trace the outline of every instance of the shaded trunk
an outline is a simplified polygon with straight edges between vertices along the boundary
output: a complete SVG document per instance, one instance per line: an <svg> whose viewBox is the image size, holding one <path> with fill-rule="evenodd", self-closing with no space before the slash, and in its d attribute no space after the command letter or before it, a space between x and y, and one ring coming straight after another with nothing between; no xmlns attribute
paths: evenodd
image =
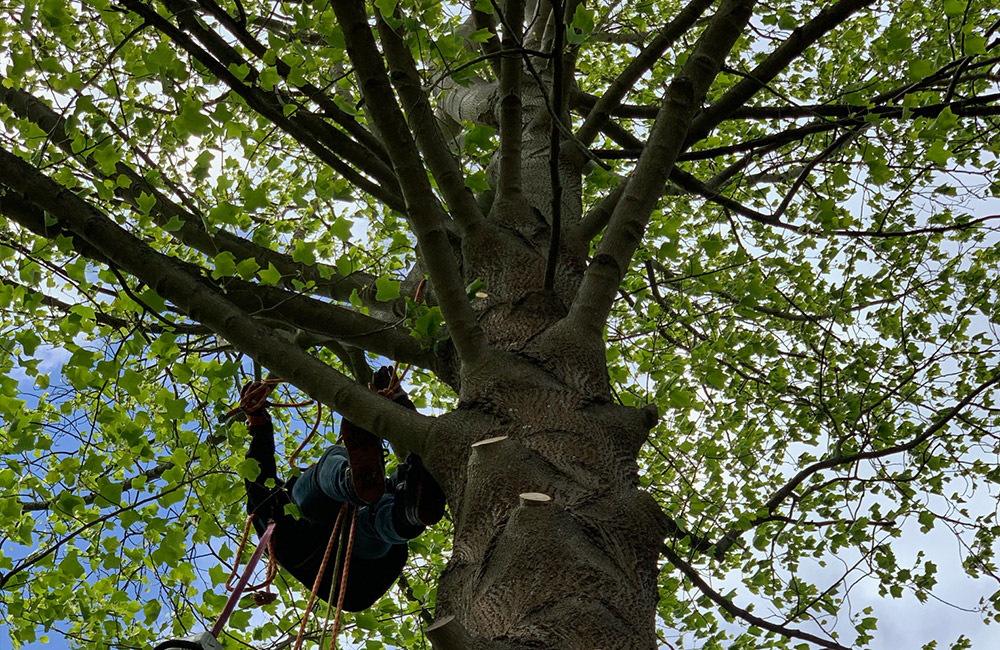
<svg viewBox="0 0 1000 650"><path fill-rule="evenodd" d="M512 387L503 391L508 397L478 408L505 412L504 417L493 416L490 437L471 447L464 472L455 472L447 486L456 527L452 557L438 587L436 617L453 616L478 642L472 647L519 648L655 648L654 629L658 547L664 535L659 510L652 498L637 487L635 453L653 416L622 407L583 404L574 393L553 385L529 387L526 381L519 390Z"/></svg>
<svg viewBox="0 0 1000 650"><path fill-rule="evenodd" d="M488 231L463 241L465 279L483 281L484 293L473 304L496 351L480 366L463 369L460 407L439 419L450 432L428 453L428 462L445 486L455 524L454 551L438 587L436 618L448 624L429 634L438 648L654 648L658 548L664 536L662 514L652 497L638 488L636 456L657 416L654 409L637 410L611 403L603 340L567 330L563 317L577 287L584 261L563 252L554 293L542 290L548 227L541 212L524 200L495 206Z"/></svg>

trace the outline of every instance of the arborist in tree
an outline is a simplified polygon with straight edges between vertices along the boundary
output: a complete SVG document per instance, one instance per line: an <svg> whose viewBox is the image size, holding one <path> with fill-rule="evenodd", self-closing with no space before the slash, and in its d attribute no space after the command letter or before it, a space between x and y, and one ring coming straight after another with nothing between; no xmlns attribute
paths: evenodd
<svg viewBox="0 0 1000 650"><path fill-rule="evenodd" d="M446 497L415 454L410 454L391 476L386 480L381 439L343 418L340 430L342 445L329 446L319 461L285 484L277 476L273 427L267 410L270 387L266 384L247 384L241 392L241 409L246 413L251 440L246 457L258 461L261 473L253 480L246 480L248 508L259 536L269 522L276 522L270 551L273 559L307 587L313 588L342 505L346 503L358 509L343 606L347 611L363 611L380 598L400 575L407 558L407 543L442 518ZM372 388L399 404L415 410L393 370L383 366L376 374ZM325 600L337 592L335 560L328 562L315 595ZM301 514L299 519L285 510L293 502Z"/></svg>

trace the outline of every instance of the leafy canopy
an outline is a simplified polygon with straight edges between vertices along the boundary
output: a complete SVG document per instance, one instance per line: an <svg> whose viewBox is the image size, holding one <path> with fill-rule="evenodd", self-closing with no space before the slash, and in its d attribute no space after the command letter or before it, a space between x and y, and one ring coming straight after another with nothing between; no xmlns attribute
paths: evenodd
<svg viewBox="0 0 1000 650"><path fill-rule="evenodd" d="M656 404L663 415L640 456L641 479L684 533L668 540L660 583L658 633L675 647L793 647L799 628L858 647L875 642L880 598L934 604L942 565L965 572L982 599L962 598L985 621L1000 621L995 493L1000 478L997 393L1000 310L1000 239L997 235L997 6L988 0L778 2L759 3L705 98L719 119L689 140L649 221L607 322L607 358L613 391L623 405ZM370 154L370 117L333 11L326 2L256 3L0 1L0 145L114 219L151 249L175 259L327 364L362 379L378 358L413 364L410 381L418 406L440 410L454 406L441 307L415 300L415 242L387 162ZM54 631L80 646L147 647L157 638L208 627L224 601L223 587L243 517L246 429L218 423L251 366L243 351L159 294L158 285L101 260L52 214L22 203L7 172L0 173L0 276L0 387L0 615L16 645ZM462 102L496 79L493 26L469 25L469 7L435 2L376 0L375 9L399 27L473 193L486 193L500 133L492 112L462 114ZM673 0L572 4L565 35L574 78L566 91L569 130L578 130L618 76L686 4ZM642 71L591 136L580 198L596 236L606 224L596 210L633 170L668 83L684 67L713 7ZM346 635L368 648L427 646L417 630L449 551L447 522L415 541L405 579L373 609L349 618ZM252 647L275 647L290 633L307 593L279 581L281 598L258 614L240 607L226 633ZM281 415L285 458L317 415L308 407ZM733 106L720 106L756 79L762 85ZM780 51L805 47L769 71ZM479 1L474 8L491 17L495 6ZM815 26L848 5L846 16Z"/></svg>

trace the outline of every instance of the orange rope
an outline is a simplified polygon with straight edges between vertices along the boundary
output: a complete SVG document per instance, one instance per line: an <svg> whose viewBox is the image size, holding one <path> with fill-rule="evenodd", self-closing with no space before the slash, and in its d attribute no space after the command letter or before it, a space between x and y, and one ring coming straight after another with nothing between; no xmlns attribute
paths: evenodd
<svg viewBox="0 0 1000 650"><path fill-rule="evenodd" d="M225 414L222 419L227 420L233 416L241 412L246 412L246 404L261 406L267 406L267 398L277 385L285 382L279 379L266 379L259 383L260 384L246 395L241 397L240 404Z"/></svg>
<svg viewBox="0 0 1000 650"><path fill-rule="evenodd" d="M245 587L244 592L249 593L269 588L277 574L278 569L275 554L275 541L273 535L268 541L268 555L267 566L264 580L260 584ZM253 522L256 518L256 514L251 514L247 518L236 554L231 572L225 583L226 591L231 591L236 587L231 583L237 574L241 558L246 545Z"/></svg>
<svg viewBox="0 0 1000 650"><path fill-rule="evenodd" d="M246 587L244 591L248 593L258 591L262 589L269 589L277 574L278 567L275 552L275 537L272 535L268 542L267 551L268 555L266 563L266 573L263 581L256 585Z"/></svg>
<svg viewBox="0 0 1000 650"><path fill-rule="evenodd" d="M256 516L252 514L247 517L244 528L233 563L232 571L226 581L225 585L226 591L232 591L234 587L231 582L235 578L238 571L239 563L248 538L252 523Z"/></svg>
<svg viewBox="0 0 1000 650"><path fill-rule="evenodd" d="M332 532L313 585L310 597L303 615L302 622L298 632L293 650L300 650L309 616L317 596L318 590L324 574L335 541L348 504L346 502L342 504L339 512Z"/></svg>
<svg viewBox="0 0 1000 650"><path fill-rule="evenodd" d="M318 430L321 422L322 414L322 404L317 402L317 416L313 428L303 441L289 457L288 464L291 467L295 467L294 462L298 455L306 446Z"/></svg>
<svg viewBox="0 0 1000 650"><path fill-rule="evenodd" d="M355 531L358 509L354 507L353 512L344 565L340 580L340 588L332 633L332 637L330 650L336 649L338 632L346 592L347 580L355 536Z"/></svg>

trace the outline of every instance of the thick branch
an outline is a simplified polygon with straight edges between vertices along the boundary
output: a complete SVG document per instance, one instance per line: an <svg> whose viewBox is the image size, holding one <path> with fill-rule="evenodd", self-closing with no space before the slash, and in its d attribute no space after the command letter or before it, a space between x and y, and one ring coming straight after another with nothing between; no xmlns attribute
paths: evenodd
<svg viewBox="0 0 1000 650"><path fill-rule="evenodd" d="M672 81L664 99L660 115L654 123L648 144L638 162L621 199L614 210L608 227L587 270L568 317L578 328L599 334L603 328L617 293L617 289L642 238L650 215L661 195L668 177L681 150L693 116L700 106L729 52L751 17L754 0L726 0L713 17L678 76Z"/></svg>
<svg viewBox="0 0 1000 650"><path fill-rule="evenodd" d="M521 194L522 132L523 128L521 94L522 79L523 75L521 57L518 53L522 46L523 28L524 0L508 0L505 5L504 27L502 47L504 52L501 62L501 73L499 85L500 132L498 197L502 201Z"/></svg>
<svg viewBox="0 0 1000 650"><path fill-rule="evenodd" d="M798 639L810 642L825 648L836 650L848 650L848 648L828 639L824 639L800 630L770 622L754 615L745 609L739 607L710 587L691 565L686 562L674 551L667 545L663 545L660 550L664 556L672 565L683 573L703 594L724 611L732 616L762 629L790 638Z"/></svg>
<svg viewBox="0 0 1000 650"><path fill-rule="evenodd" d="M325 116L329 117L342 127L362 145L368 149L381 160L388 163L389 159L385 149L375 136L356 120L354 116L341 109L326 92L307 82L296 87L323 109ZM268 48L253 36L242 23L232 18L215 0L196 0L202 5L256 57L263 58ZM290 66L277 55L273 65L280 76L287 81L292 71Z"/></svg>
<svg viewBox="0 0 1000 650"><path fill-rule="evenodd" d="M0 148L0 175L3 185L26 196L38 207L55 216L58 224L82 239L112 263L134 275L195 320L204 324L249 356L316 399L330 406L361 426L394 443L418 452L427 444L433 420L383 399L297 347L271 329L261 325L199 278L192 275L178 262L158 252L116 224L92 205L62 186L43 175L28 163L5 150Z"/></svg>
<svg viewBox="0 0 1000 650"><path fill-rule="evenodd" d="M349 56L354 66L367 105L380 107L371 114L380 137L387 147L404 196L406 211L420 247L421 255L462 363L471 364L480 359L487 347L486 337L476 320L466 295L460 272L447 231L447 217L430 184L414 140L393 94L381 56L375 44L363 5L352 0L334 0L333 8L344 33Z"/></svg>
<svg viewBox="0 0 1000 650"><path fill-rule="evenodd" d="M273 94L265 93L262 89L245 84L232 74L227 66L199 46L181 30L169 22L140 0L123 0L124 6L145 19L158 30L167 36L203 65L215 76L243 98L248 106L272 122L302 144L321 160L354 185L396 210L405 211L405 206L396 192L395 179L391 178L380 179L389 187L374 183L342 160L339 156L349 154L351 162L375 175L378 171L375 157L369 155L358 145L319 118L301 113L286 118L282 105ZM338 133L340 144L347 146L349 142L358 148L357 152L329 148L315 136L320 132L332 138Z"/></svg>
<svg viewBox="0 0 1000 650"><path fill-rule="evenodd" d="M814 18L798 28L745 78L729 90L716 102L701 113L693 123L686 142L687 146L702 139L731 113L742 106L781 72L794 60L824 36L847 20L852 14L873 3L875 0L841 0L835 4L824 9Z"/></svg>
<svg viewBox="0 0 1000 650"><path fill-rule="evenodd" d="M466 185L464 175L457 160L451 151L440 129L432 107L422 87L415 63L408 46L380 14L377 23L392 81L405 108L408 120L418 145L448 204L450 212L464 235L470 229L482 223L484 218L472 192Z"/></svg>
<svg viewBox="0 0 1000 650"><path fill-rule="evenodd" d="M305 115L298 117L331 149L356 166L391 186L394 182L384 149L378 141L322 91L307 82L296 87L321 107L326 115L345 125L365 146L349 138L323 121ZM195 36L212 55L226 66L239 65L249 65L243 56L224 39L201 21L186 0L163 0L165 4L176 17L181 26ZM211 0L198 0L224 25L230 28L241 42L258 57L262 57L266 49ZM283 60L275 59L275 69L283 78L287 78L292 70ZM292 103L292 99L275 87L274 92L282 96L281 105ZM248 80L257 76L256 70L252 70Z"/></svg>
<svg viewBox="0 0 1000 650"><path fill-rule="evenodd" d="M224 292L231 303L251 315L279 323L286 329L295 329L321 336L317 344L332 339L406 363L410 363L442 374L442 379L448 375L439 357L397 324L385 322L350 309L277 287L254 284L236 277L226 278L224 287L212 286L213 290ZM74 233L63 230L60 224L47 225L42 210L16 191L8 191L0 200L0 212L40 236L50 238L60 235L70 236L78 253L95 261L115 266L114 262ZM175 260L175 265L192 277L202 277L202 269L191 263ZM188 331L193 326L184 324L169 324L176 331Z"/></svg>
<svg viewBox="0 0 1000 650"><path fill-rule="evenodd" d="M714 0L690 0L683 10L657 33L656 37L637 55L629 63L592 107L584 123L577 134L578 139L585 145L589 146L628 92L635 84L656 62L660 57L681 36L688 31Z"/></svg>
<svg viewBox="0 0 1000 650"><path fill-rule="evenodd" d="M93 173L106 178L126 177L132 182L126 187L116 183L115 193L135 208L139 208L139 198L143 193L156 199L149 213L161 228L174 220L171 235L184 244L210 257L222 251L231 252L238 261L253 259L264 269L273 264L282 274L313 281L327 296L347 300L355 289L369 304L374 302L374 278L360 272L343 277L333 266L318 264L305 264L294 261L290 256L259 245L221 229L210 233L205 229L202 217L189 211L169 198L132 167L122 162L117 162L113 173L104 173L100 164L93 158L93 149L75 150L73 144L74 139L67 129L66 121L46 103L24 91L5 87L0 76L0 102L10 108L15 115L39 126L48 136L49 140L68 155L76 157Z"/></svg>
<svg viewBox="0 0 1000 650"><path fill-rule="evenodd" d="M563 3L558 0L552 0L555 26L553 39L552 82L550 105L552 113L551 120L549 150L549 181L551 189L550 228L550 235L543 286L544 291L553 291L559 258L562 214L562 196L563 192L560 168L560 156L561 144L560 123L568 123L568 114L564 114L565 96L563 90L564 86L563 69L565 22L563 14Z"/></svg>

